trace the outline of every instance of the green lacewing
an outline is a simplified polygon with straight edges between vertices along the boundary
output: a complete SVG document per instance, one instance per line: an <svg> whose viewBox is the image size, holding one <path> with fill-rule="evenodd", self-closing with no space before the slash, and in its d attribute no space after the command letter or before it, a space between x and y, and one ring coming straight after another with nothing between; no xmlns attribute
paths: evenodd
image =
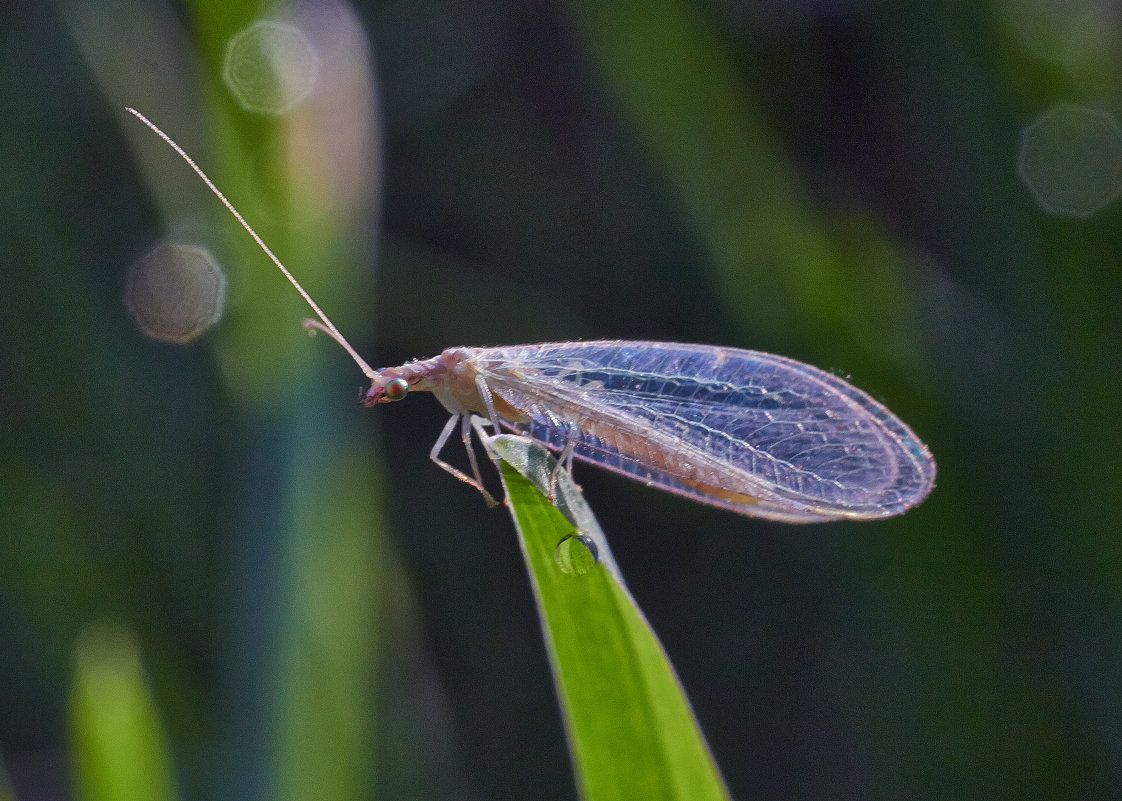
<svg viewBox="0 0 1122 801"><path fill-rule="evenodd" d="M322 331L342 346L372 383L363 401L368 406L400 400L413 391L431 391L451 415L429 455L436 464L481 491L490 502L470 440L472 414L483 415L496 434L504 429L531 438L560 453L560 463L570 468L579 459L706 504L757 517L790 522L879 519L899 514L921 502L933 488L936 466L928 449L909 427L878 401L839 377L799 361L757 351L701 345L623 340L550 343L487 348L453 347L432 358L380 369L370 367L219 189L182 148L143 115L130 107L127 111L149 127L186 161L312 308L319 319L303 321L307 331ZM470 475L442 460L439 455L458 425L468 452Z"/></svg>

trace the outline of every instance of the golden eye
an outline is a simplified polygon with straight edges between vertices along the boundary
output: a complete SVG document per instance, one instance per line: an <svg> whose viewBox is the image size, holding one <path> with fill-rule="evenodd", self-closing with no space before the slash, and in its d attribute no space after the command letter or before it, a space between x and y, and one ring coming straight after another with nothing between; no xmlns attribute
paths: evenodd
<svg viewBox="0 0 1122 801"><path fill-rule="evenodd" d="M384 397L390 401L395 401L403 399L407 395L409 388L408 381L402 378L395 378L386 383L384 390Z"/></svg>

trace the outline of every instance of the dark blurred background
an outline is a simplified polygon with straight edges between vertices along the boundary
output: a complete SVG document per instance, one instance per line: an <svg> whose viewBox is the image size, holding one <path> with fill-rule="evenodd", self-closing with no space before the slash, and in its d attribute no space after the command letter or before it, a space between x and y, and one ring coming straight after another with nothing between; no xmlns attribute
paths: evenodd
<svg viewBox="0 0 1122 801"><path fill-rule="evenodd" d="M533 603L509 518L427 460L446 415L431 397L368 411L354 403L361 374L327 338L305 339L299 298L173 154L122 110L135 104L197 157L375 367L437 354L443 347L611 337L716 343L783 353L850 377L912 425L939 462L938 486L926 503L897 520L795 527L736 517L578 466L577 473L625 576L674 663L735 798L1101 798L1122 796L1122 710L1120 270L1122 19L1108 0L992 0L976 3L845 0L571 3L494 0L181 4L8 0L0 17L0 755L17 799L68 799L74 762L73 676L87 638L112 625L140 654L184 798L574 798L571 770ZM222 319L188 346L158 342L138 331L123 300L129 265L164 238L210 248L230 284ZM228 41L258 18L283 18L309 33L319 71L314 96L280 117L249 110L222 79Z"/></svg>

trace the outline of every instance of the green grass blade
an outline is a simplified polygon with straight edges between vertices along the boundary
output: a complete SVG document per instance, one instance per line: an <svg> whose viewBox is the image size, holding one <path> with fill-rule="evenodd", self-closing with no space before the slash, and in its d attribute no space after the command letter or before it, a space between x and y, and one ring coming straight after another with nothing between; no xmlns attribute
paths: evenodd
<svg viewBox="0 0 1122 801"><path fill-rule="evenodd" d="M172 801L177 798L169 747L151 695L136 643L124 626L101 624L86 628L76 645L69 714L74 765L74 796L81 801Z"/></svg>
<svg viewBox="0 0 1122 801"><path fill-rule="evenodd" d="M642 798L646 801L728 799L727 791L678 679L658 640L622 582L593 514L567 475L559 474L554 492L564 513L546 499L538 487L548 487L554 460L540 447L521 437L500 436L489 441L502 456L502 477L535 594L569 739L579 793L587 801ZM577 530L595 544L600 560L581 575L562 569L557 557L558 544Z"/></svg>

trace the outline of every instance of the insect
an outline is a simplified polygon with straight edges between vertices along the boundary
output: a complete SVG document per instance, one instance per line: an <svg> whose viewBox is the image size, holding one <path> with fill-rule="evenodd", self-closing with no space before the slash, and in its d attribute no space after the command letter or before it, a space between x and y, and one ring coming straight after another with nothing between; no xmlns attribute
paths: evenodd
<svg viewBox="0 0 1122 801"><path fill-rule="evenodd" d="M304 298L320 319L304 321L305 330L325 333L342 346L372 383L362 402L367 406L397 401L416 391L431 391L451 415L429 454L434 462L493 501L485 488L471 440L472 414L483 415L496 434L504 429L529 437L560 452L559 463L570 469L575 457L694 500L742 514L788 522L879 519L899 514L921 502L933 488L936 465L929 451L907 425L874 398L835 375L792 359L751 350L645 341L587 341L484 348L452 347L433 358L380 369L370 368L309 295L204 172L174 141L135 109L128 110L171 146L194 170ZM468 455L470 475L439 458L457 425Z"/></svg>

